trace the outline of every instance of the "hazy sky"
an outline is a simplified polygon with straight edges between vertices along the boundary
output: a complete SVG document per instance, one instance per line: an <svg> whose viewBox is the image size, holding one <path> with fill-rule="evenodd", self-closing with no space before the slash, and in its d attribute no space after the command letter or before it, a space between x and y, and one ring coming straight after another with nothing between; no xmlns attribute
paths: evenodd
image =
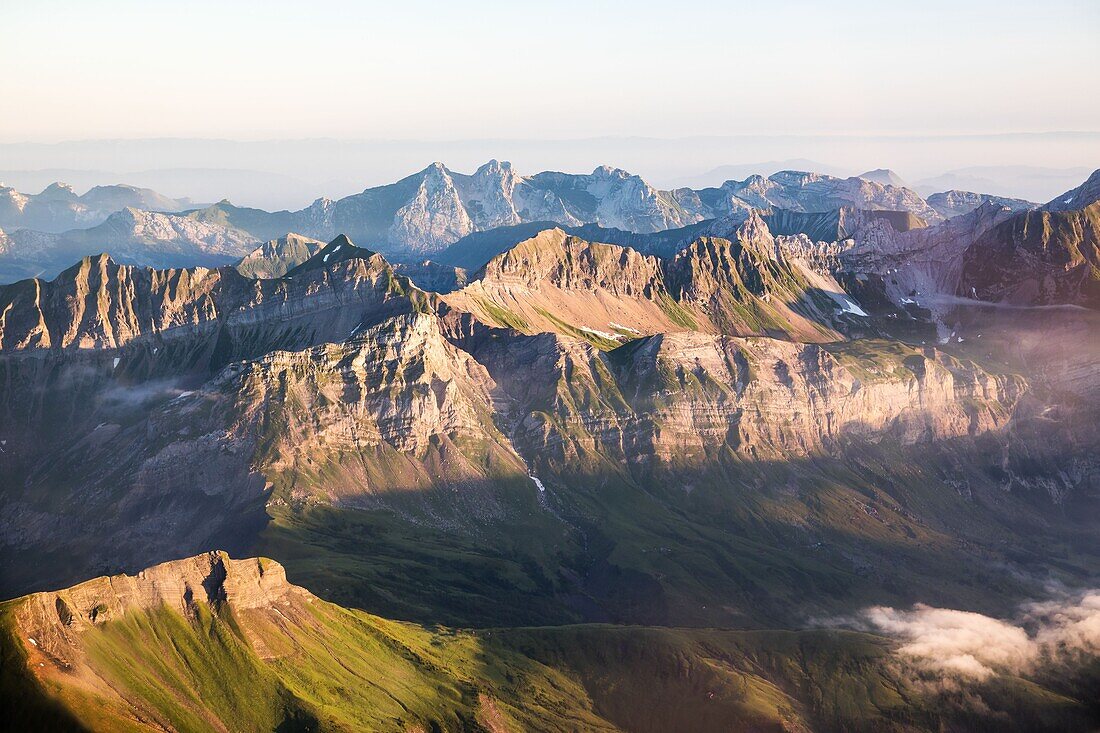
<svg viewBox="0 0 1100 733"><path fill-rule="evenodd" d="M1100 130L1100 94L1096 94L1096 71L1100 50L1100 4L1097 0L885 2L854 0L839 2L692 0L677 2L570 0L537 3L470 0L465 2L296 0L292 2L130 2L122 0L0 0L0 142L126 137L336 138L564 138L607 135L670 137L759 133L915 133Z"/></svg>

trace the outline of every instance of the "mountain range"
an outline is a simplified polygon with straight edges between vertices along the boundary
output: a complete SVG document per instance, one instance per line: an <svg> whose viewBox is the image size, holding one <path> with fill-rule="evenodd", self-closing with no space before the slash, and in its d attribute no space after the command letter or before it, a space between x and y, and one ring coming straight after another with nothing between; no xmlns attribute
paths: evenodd
<svg viewBox="0 0 1100 733"><path fill-rule="evenodd" d="M1100 327L1097 174L1048 204L1024 210L986 197L948 196L952 217L894 184L787 172L696 191L660 191L618 170L522 177L493 162L465 177L437 165L395 184L298 212L263 212L224 205L170 215L127 208L82 233L9 233L10 261L41 269L49 257L73 259L58 275L0 285L0 598L0 686L9 727L108 730L636 730L1095 730L1100 641L1092 636L1100 559ZM290 225L310 221L362 229L313 238ZM104 240L126 243L121 255L80 252ZM377 242L406 258L393 264Z"/></svg>
<svg viewBox="0 0 1100 733"><path fill-rule="evenodd" d="M464 237L509 226L543 222L572 228L588 224L638 233L654 233L715 219L746 216L750 208L826 213L842 207L909 212L928 224L975 208L989 197L953 190L927 201L903 185L893 172L867 172L871 178L843 178L785 170L766 177L756 175L713 188L661 191L625 171L604 166L587 175L546 172L528 176L518 175L509 164L490 161L471 175L458 174L438 163L395 183L336 200L319 199L303 210L274 212L238 207L225 200L201 209L186 210L186 200L170 200L151 191L122 186L94 188L80 198L62 184L54 184L33 197L5 188L10 210L0 216L0 278L8 281L34 275L53 276L78 256L99 253L88 245L93 242L121 261L152 266L220 265L230 256L245 254L244 246L275 240L291 233L328 241L341 232L399 262L413 263L434 256ZM993 199L1025 209L1028 202ZM149 221L135 221L152 213L162 214ZM125 213L129 208L146 214ZM142 244L150 250L143 258Z"/></svg>

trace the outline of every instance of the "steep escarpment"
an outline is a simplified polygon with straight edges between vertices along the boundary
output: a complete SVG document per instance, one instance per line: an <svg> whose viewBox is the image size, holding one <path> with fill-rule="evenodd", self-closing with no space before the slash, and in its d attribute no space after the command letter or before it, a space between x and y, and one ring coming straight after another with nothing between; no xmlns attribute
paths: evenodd
<svg viewBox="0 0 1100 733"><path fill-rule="evenodd" d="M476 505L486 514L501 513L497 496L517 482L527 485L522 464L495 423L495 385L482 366L445 340L434 315L418 314L395 317L357 332L345 341L294 352L274 351L250 361L232 363L205 380L183 383L164 377L132 384L101 362L54 357L4 361L4 427L0 429L5 469L0 526L7 550L2 570L6 582L23 582L34 574L18 557L64 535L65 556L80 549L78 559L57 558L60 568L132 567L142 558L189 553L211 542L235 548L252 541L267 521L264 506L292 503L370 503L391 493L446 492L461 486L467 512ZM95 536L82 534L78 518L64 505L74 490L81 492L81 512L98 512L101 517Z"/></svg>
<svg viewBox="0 0 1100 733"><path fill-rule="evenodd" d="M965 254L969 245L988 230L1017 216L1012 209L986 202L969 213L954 217L938 225L901 232L883 220L853 221L848 239L830 247L836 251L838 266L853 275L874 275L883 279L887 292L895 302L935 308L935 297L943 295L953 296L959 289Z"/></svg>

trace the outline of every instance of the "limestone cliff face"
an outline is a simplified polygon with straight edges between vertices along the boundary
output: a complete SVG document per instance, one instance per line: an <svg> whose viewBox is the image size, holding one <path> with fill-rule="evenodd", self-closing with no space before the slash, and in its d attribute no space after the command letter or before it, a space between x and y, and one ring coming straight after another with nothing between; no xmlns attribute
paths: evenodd
<svg viewBox="0 0 1100 733"><path fill-rule="evenodd" d="M185 559L167 562L144 569L136 574L96 578L61 591L36 593L25 598L17 613L24 630L33 635L41 649L48 650L50 640L123 615L128 610L147 610L166 605L185 613L194 602L225 602L242 609L272 606L290 593L309 595L305 590L289 585L283 566L274 561L261 558L233 560L224 551L213 551Z"/></svg>
<svg viewBox="0 0 1100 733"><path fill-rule="evenodd" d="M986 201L976 209L933 226L912 228L901 231L886 218L859 211L850 211L845 222L847 239L832 243L819 242L803 249L816 251L817 255L806 252L807 257L828 260L834 272L845 272L857 277L870 275L882 278L887 293L894 302L905 304L914 303L937 310L936 297L946 295L953 297L960 287L964 257L968 247L985 232L1017 215L1012 209Z"/></svg>
<svg viewBox="0 0 1100 733"><path fill-rule="evenodd" d="M683 332L647 337L608 354L574 339L545 335L530 338L510 349L495 343L474 352L486 362L503 390L515 400L523 417L513 439L519 453L563 465L592 449L629 462L701 463L727 449L750 459L835 452L850 442L890 437L904 444L979 434L1005 425L1026 386L1019 378L993 376L972 364L962 363L932 349L919 350L882 343L866 346L800 344L772 339Z"/></svg>
<svg viewBox="0 0 1100 733"><path fill-rule="evenodd" d="M652 421L653 451L665 460L680 460L692 456L701 457L724 445L753 456L776 456L830 451L849 439L873 439L891 435L904 443L977 434L1004 425L1024 385L1018 380L990 375L974 365L965 365L931 349L920 351L884 348L884 352L856 354L847 345L823 346L756 338L745 339L697 334L670 334L643 340L621 369L620 385L647 422Z"/></svg>

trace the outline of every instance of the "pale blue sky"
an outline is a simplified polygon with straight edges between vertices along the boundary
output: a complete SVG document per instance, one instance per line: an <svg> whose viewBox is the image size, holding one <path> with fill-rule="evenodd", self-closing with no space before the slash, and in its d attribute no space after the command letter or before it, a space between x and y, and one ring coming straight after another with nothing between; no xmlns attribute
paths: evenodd
<svg viewBox="0 0 1100 733"><path fill-rule="evenodd" d="M1096 93L1097 60L1100 56L1100 1L1046 0L1042 3L922 0L908 2L688 1L428 2L412 0L385 3L326 0L279 2L0 1L0 142L116 137L336 138L568 138L607 135L670 137L767 133L917 133L1100 130L1100 94Z"/></svg>

